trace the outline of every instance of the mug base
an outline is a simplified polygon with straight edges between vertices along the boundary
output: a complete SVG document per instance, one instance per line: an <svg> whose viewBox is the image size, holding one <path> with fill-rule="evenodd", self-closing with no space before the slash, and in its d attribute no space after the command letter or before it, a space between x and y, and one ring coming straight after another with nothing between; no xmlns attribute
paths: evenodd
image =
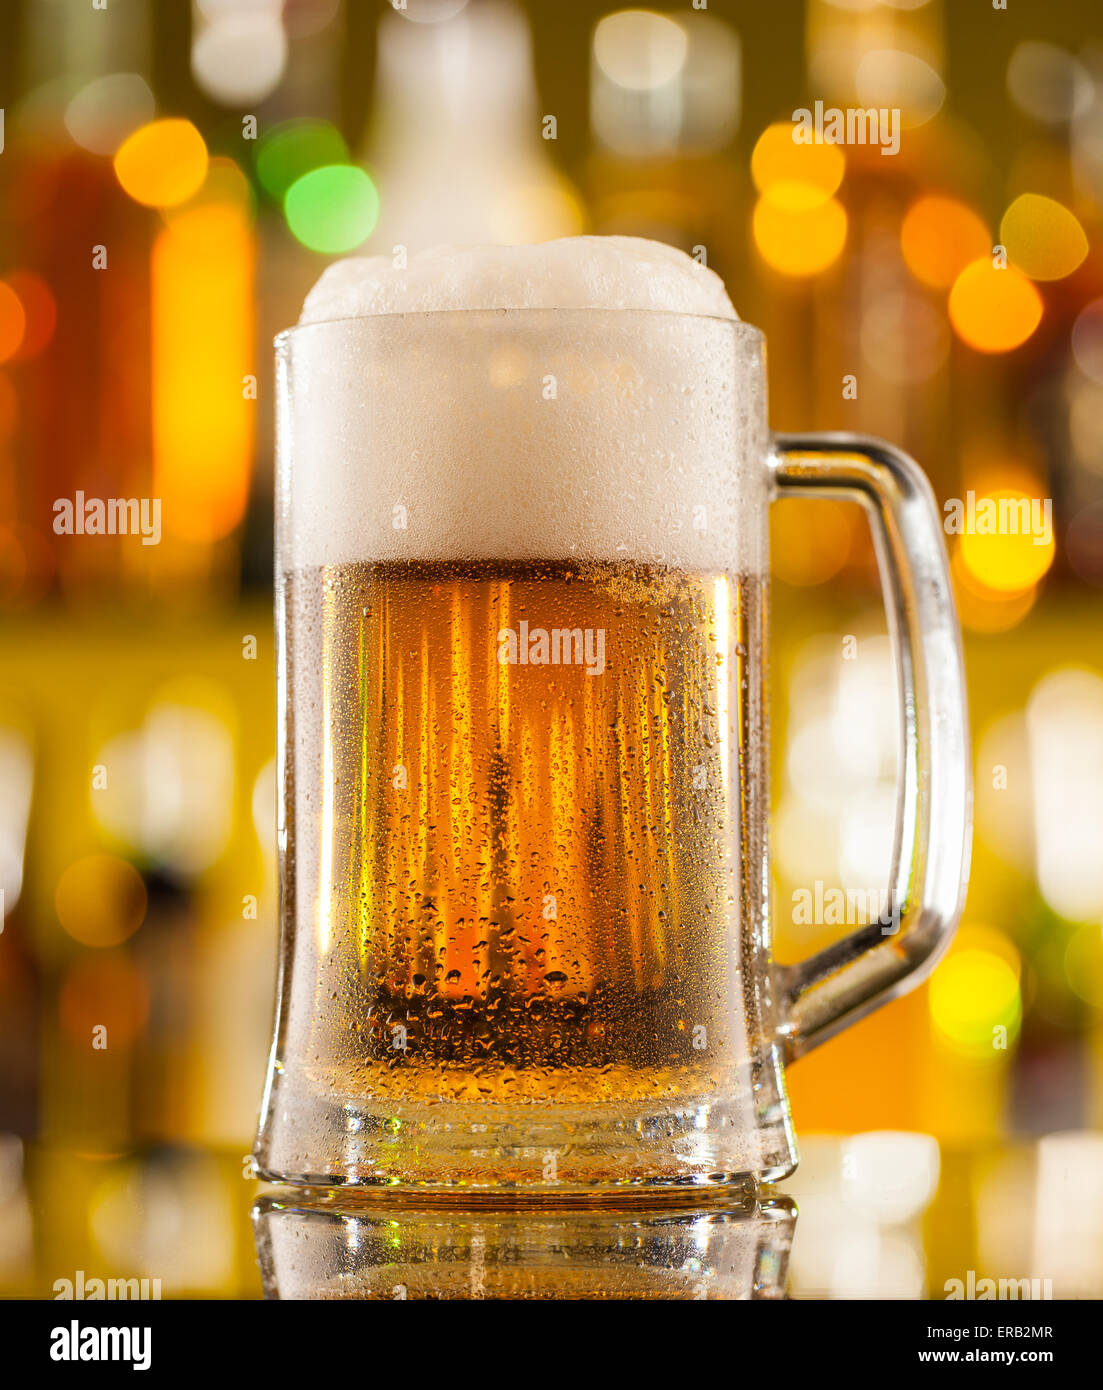
<svg viewBox="0 0 1103 1390"><path fill-rule="evenodd" d="M695 1097L649 1106L638 1103L493 1105L454 1103L382 1105L368 1101L274 1096L256 1156L258 1174L267 1180L315 1188L396 1188L445 1193L466 1192L585 1193L597 1190L722 1187L781 1180L795 1169L797 1156L784 1099L759 1096Z"/></svg>

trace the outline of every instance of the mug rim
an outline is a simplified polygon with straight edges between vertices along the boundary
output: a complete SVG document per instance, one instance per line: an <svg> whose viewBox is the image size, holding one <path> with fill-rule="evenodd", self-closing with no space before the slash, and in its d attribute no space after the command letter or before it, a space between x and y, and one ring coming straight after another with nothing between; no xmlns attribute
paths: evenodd
<svg viewBox="0 0 1103 1390"><path fill-rule="evenodd" d="M280 331L272 342L277 352L310 329L331 328L344 324L359 324L410 319L422 320L460 316L503 319L526 318L542 315L589 315L615 318L636 317L676 319L727 325L739 335L750 339L765 340L763 331L747 320L725 316L664 309L625 307L609 308L590 305L586 306L495 306L487 308L454 308L404 311L336 317L297 324Z"/></svg>

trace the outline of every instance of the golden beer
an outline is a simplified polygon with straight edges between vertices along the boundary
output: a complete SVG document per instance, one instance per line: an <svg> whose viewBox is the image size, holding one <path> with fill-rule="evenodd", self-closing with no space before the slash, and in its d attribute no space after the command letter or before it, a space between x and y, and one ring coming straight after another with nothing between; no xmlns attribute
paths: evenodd
<svg viewBox="0 0 1103 1390"><path fill-rule="evenodd" d="M738 961L730 927L740 891L753 891L744 832L748 779L758 774L752 689L743 668L748 650L758 651L758 586L720 573L698 575L630 564L380 562L319 567L288 575L284 589L292 718L319 721L320 748L299 748L286 830L297 875L283 906L292 920L313 917L317 977L331 987L302 1025L311 1035L292 1044L336 1090L406 1103L658 1100L713 1092L743 1057L742 1026L730 1004Z"/></svg>

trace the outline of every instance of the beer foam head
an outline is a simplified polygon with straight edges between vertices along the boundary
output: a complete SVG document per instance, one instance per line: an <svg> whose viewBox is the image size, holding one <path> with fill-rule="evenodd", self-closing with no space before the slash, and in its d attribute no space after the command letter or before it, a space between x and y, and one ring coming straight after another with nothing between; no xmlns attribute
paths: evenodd
<svg viewBox="0 0 1103 1390"><path fill-rule="evenodd" d="M737 318L719 278L676 249L638 239L591 237L503 248L438 248L397 269L388 258L351 259L330 266L306 301L301 325L279 339L278 510L281 569L373 560L630 561L696 569L760 569L756 545L765 509L765 415L760 336Z"/></svg>
<svg viewBox="0 0 1103 1390"><path fill-rule="evenodd" d="M501 247L437 247L419 254L401 268L389 257L349 258L330 265L307 296L300 319L301 324L396 313L454 310L565 309L645 310L675 312L732 319L737 317L720 277L674 247L641 238L586 236L529 245Z"/></svg>

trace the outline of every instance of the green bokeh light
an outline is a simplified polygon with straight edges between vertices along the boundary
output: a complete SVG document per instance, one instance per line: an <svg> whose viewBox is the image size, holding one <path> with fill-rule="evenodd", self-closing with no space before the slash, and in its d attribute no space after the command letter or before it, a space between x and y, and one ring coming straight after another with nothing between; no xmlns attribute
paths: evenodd
<svg viewBox="0 0 1103 1390"><path fill-rule="evenodd" d="M337 128L327 121L314 119L299 119L280 124L262 138L257 150L256 163L257 176L262 186L272 198L281 199L299 178L317 168L348 163L349 153L345 140Z"/></svg>
<svg viewBox="0 0 1103 1390"><path fill-rule="evenodd" d="M375 228L379 211L379 197L372 180L361 168L345 164L317 168L300 177L287 191L284 201L285 216L291 232L302 244L319 253L334 254L350 251L361 244Z"/></svg>

